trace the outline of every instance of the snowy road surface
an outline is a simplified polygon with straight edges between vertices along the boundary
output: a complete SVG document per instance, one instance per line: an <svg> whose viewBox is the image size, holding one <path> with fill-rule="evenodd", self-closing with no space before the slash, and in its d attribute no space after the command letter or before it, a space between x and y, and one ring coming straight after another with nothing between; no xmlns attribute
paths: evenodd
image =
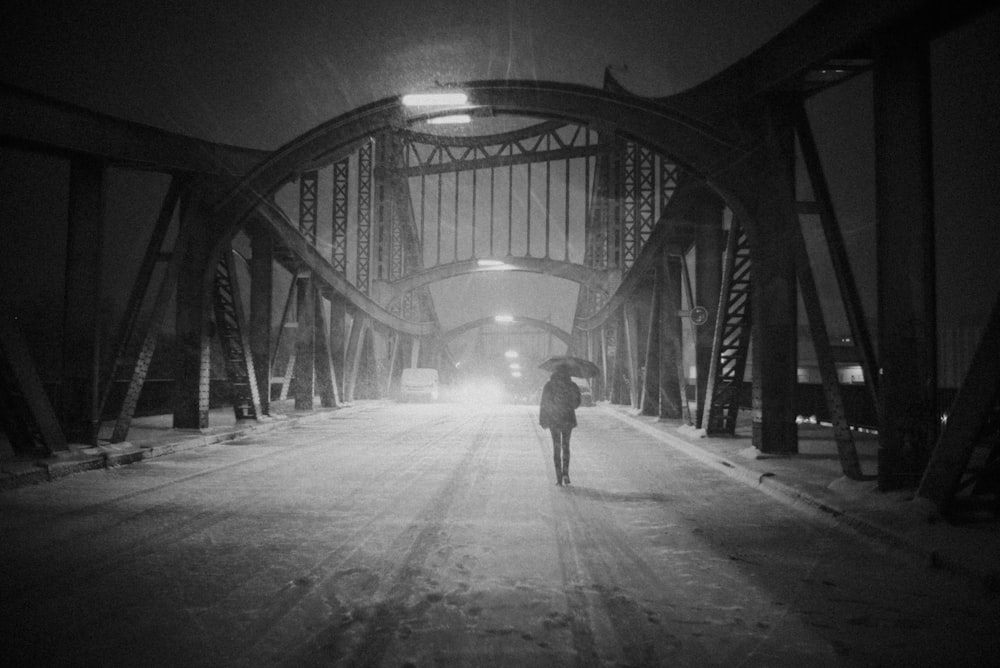
<svg viewBox="0 0 1000 668"><path fill-rule="evenodd" d="M0 494L1 644L7 665L31 665L322 666L705 666L996 665L999 601L980 597L962 583L879 551L718 472L596 408L580 410L572 448L572 487L555 487L548 436L537 427L535 407L508 406L482 410L445 404L388 406L168 456Z"/></svg>

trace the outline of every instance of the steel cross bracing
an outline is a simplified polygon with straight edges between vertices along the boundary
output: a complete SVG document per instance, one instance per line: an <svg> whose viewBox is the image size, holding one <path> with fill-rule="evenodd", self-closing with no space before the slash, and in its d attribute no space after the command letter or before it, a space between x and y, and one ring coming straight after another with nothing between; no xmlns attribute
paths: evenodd
<svg viewBox="0 0 1000 668"><path fill-rule="evenodd" d="M474 258L541 258L604 269L628 270L620 261L637 255L676 186L677 168L671 161L638 144L620 139L614 132L601 134L583 126L553 121L497 136L447 137L395 130L375 135L325 165L313 162L314 169L298 173L297 229L307 243L316 248L327 245L331 268L364 292L371 289L372 280L394 283L425 267L443 266ZM427 289L421 287L420 299L379 291L383 307L402 318L434 316ZM589 312L602 304L607 287L583 290L580 307ZM293 273L300 266L281 243L275 255ZM523 269L567 275L565 269L528 265ZM319 212L330 211L329 230L320 226ZM287 196L278 195L286 211L290 209Z"/></svg>
<svg viewBox="0 0 1000 668"><path fill-rule="evenodd" d="M318 174L315 169L302 174L299 181L300 185L300 192L299 230L311 243L315 244L317 237Z"/></svg>
<svg viewBox="0 0 1000 668"><path fill-rule="evenodd" d="M350 162L347 157L334 163L333 172L333 225L331 234L332 240L331 261L334 271L346 276L347 270L347 244L349 209L349 186Z"/></svg>
<svg viewBox="0 0 1000 668"><path fill-rule="evenodd" d="M33 454L40 452L47 453L67 450L67 442L61 426L32 360L26 344L15 320L4 314L0 314L0 429L9 436L12 445L17 452Z"/></svg>
<svg viewBox="0 0 1000 668"><path fill-rule="evenodd" d="M724 261L722 297L720 301L707 390L707 406L704 412L702 428L709 434L734 434L742 389L750 339L751 260L748 237L735 217L729 232Z"/></svg>
<svg viewBox="0 0 1000 668"><path fill-rule="evenodd" d="M367 294L370 289L369 277L370 273L372 206L373 154L373 141L369 140L363 143L359 151L358 182L358 213L357 236L357 265L355 285L358 289Z"/></svg>
<svg viewBox="0 0 1000 668"><path fill-rule="evenodd" d="M232 401L236 419L256 419L260 413L260 401L242 310L238 285L231 250L226 250L218 263L214 283L213 304L216 329L222 349L226 371L232 390Z"/></svg>
<svg viewBox="0 0 1000 668"><path fill-rule="evenodd" d="M525 129L483 139L472 137L448 137L412 132L402 133L406 149L406 167L402 173L406 176L432 175L445 172L470 171L524 164L588 157L600 154L605 148L592 141L591 133L585 126L568 124L558 121L550 121L530 126Z"/></svg>

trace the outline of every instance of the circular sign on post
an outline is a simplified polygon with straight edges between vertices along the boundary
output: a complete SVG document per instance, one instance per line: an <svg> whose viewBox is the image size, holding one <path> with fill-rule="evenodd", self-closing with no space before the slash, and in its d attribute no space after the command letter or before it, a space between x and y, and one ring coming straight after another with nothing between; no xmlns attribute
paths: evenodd
<svg viewBox="0 0 1000 668"><path fill-rule="evenodd" d="M701 306L696 306L690 310L690 316L692 324L699 326L705 324L708 320L708 312L706 308Z"/></svg>

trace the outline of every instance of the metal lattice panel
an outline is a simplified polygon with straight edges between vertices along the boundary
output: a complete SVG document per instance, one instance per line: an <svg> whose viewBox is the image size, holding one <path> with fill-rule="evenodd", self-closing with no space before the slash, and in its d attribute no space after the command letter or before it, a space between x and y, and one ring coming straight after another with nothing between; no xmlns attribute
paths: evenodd
<svg viewBox="0 0 1000 668"><path fill-rule="evenodd" d="M229 250L217 265L213 303L216 327L224 357L225 367L233 394L232 400L237 419L254 419L258 416L259 399L257 395L257 385L243 326L239 295Z"/></svg>
<svg viewBox="0 0 1000 668"><path fill-rule="evenodd" d="M639 145L636 150L636 173L635 210L637 231L636 236L637 254L649 237L658 217L655 204L657 187L656 178L656 155L651 150Z"/></svg>
<svg viewBox="0 0 1000 668"><path fill-rule="evenodd" d="M332 251L331 262L335 271L346 276L347 264L347 234L349 210L349 159L345 158L335 163L333 167L333 208Z"/></svg>
<svg viewBox="0 0 1000 668"><path fill-rule="evenodd" d="M661 212L665 209L677 188L680 170L676 165L669 162L661 157L659 173L660 209Z"/></svg>
<svg viewBox="0 0 1000 668"><path fill-rule="evenodd" d="M628 142L625 147L622 163L622 178L623 192L620 200L622 216L621 223L621 261L620 266L625 269L629 269L633 265L638 252L636 198L638 173L637 162L638 147L633 142Z"/></svg>
<svg viewBox="0 0 1000 668"><path fill-rule="evenodd" d="M463 171L531 162L539 163L572 157L581 157L595 154L599 149L590 143L588 129L583 126L554 122L540 124L532 129L530 136L513 136L490 143L475 143L457 144L455 139L409 133L405 135L406 175L422 174L426 175L444 172Z"/></svg>
<svg viewBox="0 0 1000 668"><path fill-rule="evenodd" d="M365 293L369 292L371 227L372 209L372 160L373 142L369 141L364 143L359 151L358 202L357 270L355 286Z"/></svg>
<svg viewBox="0 0 1000 668"><path fill-rule="evenodd" d="M751 263L748 239L741 226L734 220L727 246L723 280L723 299L720 305L707 392L709 406L705 413L703 428L710 434L717 433L734 434L750 339L751 315L750 307L751 285Z"/></svg>
<svg viewBox="0 0 1000 668"><path fill-rule="evenodd" d="M300 191L299 230L312 244L316 244L317 226L318 176L317 171L310 171L302 174L300 178Z"/></svg>

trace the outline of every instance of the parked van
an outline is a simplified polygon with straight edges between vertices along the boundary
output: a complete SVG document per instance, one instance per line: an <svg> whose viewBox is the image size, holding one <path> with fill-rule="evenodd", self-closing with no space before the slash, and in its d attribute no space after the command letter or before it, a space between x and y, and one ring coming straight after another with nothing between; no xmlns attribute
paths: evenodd
<svg viewBox="0 0 1000 668"><path fill-rule="evenodd" d="M440 396L439 377L437 369L431 368L407 368L402 371L400 388L402 401L420 400L429 401L436 401Z"/></svg>

